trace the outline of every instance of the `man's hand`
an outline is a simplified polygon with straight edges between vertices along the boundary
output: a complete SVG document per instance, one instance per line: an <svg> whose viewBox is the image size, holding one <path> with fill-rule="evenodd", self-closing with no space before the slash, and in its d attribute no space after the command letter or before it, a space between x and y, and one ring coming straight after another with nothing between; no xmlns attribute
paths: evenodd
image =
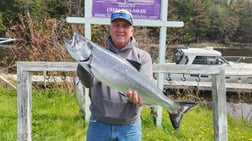
<svg viewBox="0 0 252 141"><path fill-rule="evenodd" d="M143 98L139 96L137 91L132 90L128 90L125 94L128 98L128 100L132 102L141 106L143 105Z"/></svg>

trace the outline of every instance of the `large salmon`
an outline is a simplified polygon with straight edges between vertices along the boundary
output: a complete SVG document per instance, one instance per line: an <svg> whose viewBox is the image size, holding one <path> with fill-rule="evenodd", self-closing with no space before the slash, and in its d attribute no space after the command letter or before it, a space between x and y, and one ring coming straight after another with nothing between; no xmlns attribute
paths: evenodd
<svg viewBox="0 0 252 141"><path fill-rule="evenodd" d="M197 103L191 102L175 102L170 99L164 95L161 89L157 87L155 83L145 75L141 73L136 69L126 60L108 50L104 49L86 38L80 34L74 32L72 40L65 38L64 39L65 44L68 51L73 58L85 69L98 80L105 84L113 89L118 90L118 94L123 93L130 89L132 90L136 90L140 96L144 99L145 102L150 103L154 105L159 105L167 109L174 129L179 129L180 122L183 116L183 114Z"/></svg>

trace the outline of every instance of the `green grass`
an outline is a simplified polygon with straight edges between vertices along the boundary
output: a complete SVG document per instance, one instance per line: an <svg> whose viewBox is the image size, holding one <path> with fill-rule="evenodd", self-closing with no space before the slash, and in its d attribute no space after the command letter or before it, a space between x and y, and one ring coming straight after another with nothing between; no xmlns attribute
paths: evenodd
<svg viewBox="0 0 252 141"><path fill-rule="evenodd" d="M69 94L61 90L46 90L40 91L34 90L32 100L32 140L37 141L84 141L87 127L87 123L83 119L82 115L79 114L79 109L73 94ZM206 108L195 106L192 110L185 114L179 131L174 131L169 120L167 113L163 109L163 118L161 127L154 126L154 122L150 114L150 109L145 106L142 114L142 123L143 141L214 141L212 111ZM0 141L13 141L17 140L17 104L16 91L0 88ZM229 141L252 141L252 123L242 120L235 120L228 116L228 135Z"/></svg>

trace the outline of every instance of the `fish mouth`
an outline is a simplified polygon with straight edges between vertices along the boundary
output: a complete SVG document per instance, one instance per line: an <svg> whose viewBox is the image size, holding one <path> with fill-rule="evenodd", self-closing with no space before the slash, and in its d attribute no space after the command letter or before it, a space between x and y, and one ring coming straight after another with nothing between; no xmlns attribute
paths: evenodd
<svg viewBox="0 0 252 141"><path fill-rule="evenodd" d="M63 40L65 44L71 45L73 42L67 38L65 37L63 37Z"/></svg>

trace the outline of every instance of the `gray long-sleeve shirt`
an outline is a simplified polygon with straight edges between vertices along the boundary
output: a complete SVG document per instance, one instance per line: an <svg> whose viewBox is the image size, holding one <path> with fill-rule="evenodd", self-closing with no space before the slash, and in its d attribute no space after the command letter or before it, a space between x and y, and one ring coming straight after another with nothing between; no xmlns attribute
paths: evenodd
<svg viewBox="0 0 252 141"><path fill-rule="evenodd" d="M91 113L95 115L98 119L104 122L114 124L126 124L136 119L140 116L141 107L128 101L124 96L118 94L118 91L111 89L99 81L94 78L84 69L78 64L77 70L77 74L81 80L84 86L92 89L91 92L91 102L90 109ZM107 48L109 50L128 60L130 60L138 63L141 65L139 71L148 76L151 80L153 76L152 67L152 60L150 54L145 51L135 47L135 41L133 37L130 43L125 47L123 49L119 50L114 47L112 43L111 38L109 38L109 44Z"/></svg>

